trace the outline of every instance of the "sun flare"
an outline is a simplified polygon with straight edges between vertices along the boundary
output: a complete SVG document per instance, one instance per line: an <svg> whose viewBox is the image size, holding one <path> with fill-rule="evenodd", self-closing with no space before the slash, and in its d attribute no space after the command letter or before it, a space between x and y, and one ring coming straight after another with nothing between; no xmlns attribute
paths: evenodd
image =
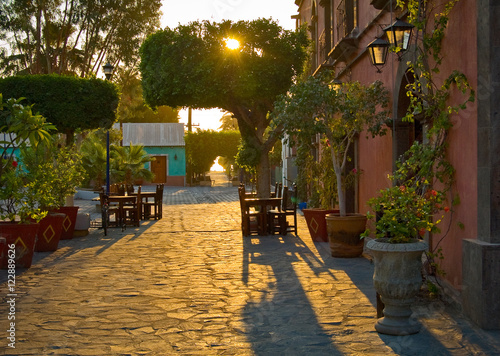
<svg viewBox="0 0 500 356"><path fill-rule="evenodd" d="M239 41L233 38L227 38L224 40L228 49L235 50L239 48L240 46L240 45Z"/></svg>

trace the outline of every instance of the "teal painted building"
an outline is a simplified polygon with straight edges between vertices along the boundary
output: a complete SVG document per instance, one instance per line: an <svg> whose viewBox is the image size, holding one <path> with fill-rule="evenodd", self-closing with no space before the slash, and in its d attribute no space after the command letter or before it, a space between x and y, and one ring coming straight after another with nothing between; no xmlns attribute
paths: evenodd
<svg viewBox="0 0 500 356"><path fill-rule="evenodd" d="M184 124L180 123L125 123L122 125L123 135L123 146L129 146L131 143L135 145L143 145L146 152L155 159L146 167L155 174L155 178L153 182L145 182L145 184L163 183L168 186L185 186L186 182L186 155L184 137Z"/></svg>

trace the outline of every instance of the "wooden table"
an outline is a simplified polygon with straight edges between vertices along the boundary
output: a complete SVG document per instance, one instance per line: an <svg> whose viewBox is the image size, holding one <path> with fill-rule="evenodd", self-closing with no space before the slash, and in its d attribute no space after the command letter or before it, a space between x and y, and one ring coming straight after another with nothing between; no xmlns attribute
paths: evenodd
<svg viewBox="0 0 500 356"><path fill-rule="evenodd" d="M263 213L263 226L260 227L260 231L266 234L268 230L268 226L267 215L268 207L275 208L280 207L282 199L280 198L245 198L243 201L244 209L248 210L250 207L254 207L259 208L259 211Z"/></svg>

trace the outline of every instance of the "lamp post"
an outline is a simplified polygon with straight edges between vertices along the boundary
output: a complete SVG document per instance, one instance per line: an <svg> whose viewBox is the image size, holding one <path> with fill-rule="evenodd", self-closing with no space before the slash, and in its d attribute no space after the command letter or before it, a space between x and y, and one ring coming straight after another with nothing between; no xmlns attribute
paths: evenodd
<svg viewBox="0 0 500 356"><path fill-rule="evenodd" d="M109 130L107 131L106 140L106 195L109 195L110 189L110 141ZM103 66L103 70L106 78L106 80L110 80L113 73L114 66L113 66L108 62L107 64Z"/></svg>
<svg viewBox="0 0 500 356"><path fill-rule="evenodd" d="M377 72L381 74L380 67L385 65L389 47L389 43L387 41L377 38L368 45L367 47L372 64L377 68Z"/></svg>

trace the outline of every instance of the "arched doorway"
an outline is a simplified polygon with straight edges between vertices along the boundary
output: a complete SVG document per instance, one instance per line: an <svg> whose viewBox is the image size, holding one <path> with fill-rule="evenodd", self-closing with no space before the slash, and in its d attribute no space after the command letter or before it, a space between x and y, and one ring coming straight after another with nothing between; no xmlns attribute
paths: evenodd
<svg viewBox="0 0 500 356"><path fill-rule="evenodd" d="M403 121L410 104L410 99L406 93L408 85L413 83L415 79L413 73L405 69L403 75L398 76L399 84L395 89L395 95L396 100L393 107L395 113L394 118L395 120L393 128L394 133L393 150L393 165L412 145L415 141L422 142L424 134L424 128L421 122L417 118L413 122Z"/></svg>

